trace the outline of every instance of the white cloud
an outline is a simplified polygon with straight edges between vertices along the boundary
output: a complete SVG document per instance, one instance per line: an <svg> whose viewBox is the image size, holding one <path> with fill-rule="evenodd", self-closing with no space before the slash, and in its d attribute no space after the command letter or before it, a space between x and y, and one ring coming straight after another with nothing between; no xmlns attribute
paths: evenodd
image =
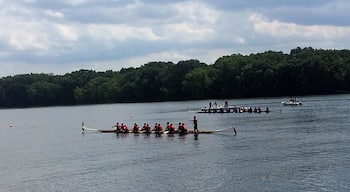
<svg viewBox="0 0 350 192"><path fill-rule="evenodd" d="M301 38L311 40L331 40L347 38L350 31L350 27L335 26L325 25L300 25L293 23L289 23L281 22L277 20L270 20L262 15L260 14L252 14L248 20L253 24L255 31L261 34L268 35L277 38L284 38L288 37L297 38Z"/></svg>
<svg viewBox="0 0 350 192"><path fill-rule="evenodd" d="M58 11L50 10L46 10L44 11L46 15L52 17L61 19L64 18L64 14Z"/></svg>
<svg viewBox="0 0 350 192"><path fill-rule="evenodd" d="M74 27L73 27L66 25L61 24L58 24L54 25L54 26L61 38L68 41L77 41L79 37L79 33L77 29Z"/></svg>
<svg viewBox="0 0 350 192"><path fill-rule="evenodd" d="M240 44L242 44L246 43L246 41L244 37L236 36L234 39L234 41Z"/></svg>
<svg viewBox="0 0 350 192"><path fill-rule="evenodd" d="M98 39L102 41L103 42L116 41L114 40L121 41L126 41L130 39L139 39L153 41L159 39L157 35L153 33L152 29L148 27L138 27L127 25L122 25L124 24L119 25L105 24L93 24L89 25L84 26L86 31L87 31L87 35L92 39Z"/></svg>
<svg viewBox="0 0 350 192"><path fill-rule="evenodd" d="M64 3L74 6L77 6L85 4L91 0L64 0Z"/></svg>
<svg viewBox="0 0 350 192"><path fill-rule="evenodd" d="M39 23L35 22L33 22L27 21L29 22L19 22L11 24L3 24L3 33L0 35L4 38L7 38L9 46L16 50L24 51L25 50L38 50L38 51L47 49L48 47L48 42L47 35L40 29L42 29Z"/></svg>
<svg viewBox="0 0 350 192"><path fill-rule="evenodd" d="M1 75L29 72L45 72L61 74L82 68L98 70L118 70L122 67L132 66L137 67L150 61L171 61L175 63L181 60L196 59L209 64L214 62L217 58L227 54L238 53L247 54L259 51L274 50L286 51L299 46L311 46L317 48L349 48L350 40L348 36L350 29L348 1L340 0L300 1L296 2L290 1L214 1L210 0L198 1L150 1L138 0L134 1L110 0L93 1L89 0L67 0L57 1L35 0L22 0L4 1L0 0L0 55Z"/></svg>
<svg viewBox="0 0 350 192"><path fill-rule="evenodd" d="M165 27L164 34L162 35L166 36L166 39L171 41L175 41L185 43L191 43L197 41L206 41L210 39L214 32L212 28L206 27L195 26L195 25L188 23L178 23L174 24L170 24Z"/></svg>
<svg viewBox="0 0 350 192"><path fill-rule="evenodd" d="M178 17L182 20L186 20L187 21L206 25L211 24L215 24L220 16L220 12L217 11L209 7L205 4L201 3L198 1L187 1L185 2L181 2L175 5L177 11L179 15Z"/></svg>

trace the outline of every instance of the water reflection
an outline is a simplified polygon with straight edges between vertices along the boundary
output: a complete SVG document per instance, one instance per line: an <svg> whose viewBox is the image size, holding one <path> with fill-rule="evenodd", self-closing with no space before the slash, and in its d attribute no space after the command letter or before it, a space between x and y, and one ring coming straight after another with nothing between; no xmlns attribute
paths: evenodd
<svg viewBox="0 0 350 192"><path fill-rule="evenodd" d="M120 133L116 133L116 137L119 138L123 139L128 137L129 135L130 134Z"/></svg>
<svg viewBox="0 0 350 192"><path fill-rule="evenodd" d="M162 134L155 134L155 138L161 138L162 136Z"/></svg>
<svg viewBox="0 0 350 192"><path fill-rule="evenodd" d="M168 140L173 141L175 137L175 134L167 134L167 136Z"/></svg>

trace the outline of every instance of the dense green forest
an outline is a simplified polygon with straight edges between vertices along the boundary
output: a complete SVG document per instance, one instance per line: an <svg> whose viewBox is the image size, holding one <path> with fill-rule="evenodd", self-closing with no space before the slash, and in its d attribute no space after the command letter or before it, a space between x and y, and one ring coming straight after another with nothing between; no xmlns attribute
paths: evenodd
<svg viewBox="0 0 350 192"><path fill-rule="evenodd" d="M0 108L43 106L90 104L129 102L144 102L197 99L221 99L248 97L287 96L342 93L350 91L350 50L327 50L299 47L291 50L288 55L281 52L269 51L262 53L247 55L235 54L218 58L214 64L209 65L196 60L181 61L176 64L169 62L152 62L145 64L138 68L124 68L119 71L112 71L98 72L91 70L81 70L63 75L41 74L26 74L0 78Z"/></svg>

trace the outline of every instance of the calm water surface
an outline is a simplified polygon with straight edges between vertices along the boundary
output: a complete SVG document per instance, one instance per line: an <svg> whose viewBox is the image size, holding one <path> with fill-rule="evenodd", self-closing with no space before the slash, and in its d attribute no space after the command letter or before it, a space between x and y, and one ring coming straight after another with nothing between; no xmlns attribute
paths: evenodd
<svg viewBox="0 0 350 192"><path fill-rule="evenodd" d="M243 99L229 100L229 104L269 107L272 112L257 114L206 114L196 113L198 109L207 105L210 100L200 101L123 104L103 105L0 110L0 191L350 191L350 102L350 95L338 95L334 96L314 96L297 98L303 101L303 105L296 107L284 107L279 103L290 98ZM199 128L205 130L215 130L236 127L239 135L233 136L232 130L208 135L201 135L196 139L191 135L182 136L176 135L149 136L145 135L118 135L111 133L82 132L80 125L83 120L86 126L96 128L109 128L118 121L131 125L135 122L141 124L146 122L152 125L157 122L164 124L168 121L173 123L184 122L191 128L190 120L195 114L198 119ZM220 104L225 101L217 100Z"/></svg>

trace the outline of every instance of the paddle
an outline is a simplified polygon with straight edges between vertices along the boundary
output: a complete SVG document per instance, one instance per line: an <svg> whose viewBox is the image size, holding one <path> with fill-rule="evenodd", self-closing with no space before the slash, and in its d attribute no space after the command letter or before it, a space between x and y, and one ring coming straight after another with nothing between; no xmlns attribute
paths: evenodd
<svg viewBox="0 0 350 192"><path fill-rule="evenodd" d="M237 132L234 126L233 128L234 136L238 135L237 134Z"/></svg>
<svg viewBox="0 0 350 192"><path fill-rule="evenodd" d="M82 122L82 131L85 132L84 126L84 122Z"/></svg>

